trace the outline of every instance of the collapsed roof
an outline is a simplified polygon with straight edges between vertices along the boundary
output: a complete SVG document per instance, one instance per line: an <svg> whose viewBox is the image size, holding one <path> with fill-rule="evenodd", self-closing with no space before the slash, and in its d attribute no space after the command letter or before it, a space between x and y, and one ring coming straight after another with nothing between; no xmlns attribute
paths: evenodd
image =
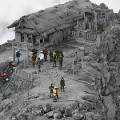
<svg viewBox="0 0 120 120"><path fill-rule="evenodd" d="M44 9L46 10L41 10L35 13L24 16L23 16L18 20L14 22L14 23L7 27L10 28L16 27L15 31L21 31L21 28L23 31L27 31L28 27L31 31L36 28L37 32L44 33L48 33L52 32L56 30L62 29L68 27L70 22L83 18L83 11L84 11L86 7L92 7L91 1L90 3L89 0L74 0L72 1L67 2L64 4L57 5L55 6L50 8Z"/></svg>

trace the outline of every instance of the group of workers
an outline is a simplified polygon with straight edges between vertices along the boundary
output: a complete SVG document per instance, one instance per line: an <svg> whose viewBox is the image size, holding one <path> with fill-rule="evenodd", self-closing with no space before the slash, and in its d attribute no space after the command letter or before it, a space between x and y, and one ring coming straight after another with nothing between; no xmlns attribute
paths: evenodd
<svg viewBox="0 0 120 120"><path fill-rule="evenodd" d="M38 50L36 49L32 49L32 62L33 66L37 65L38 67L38 72L41 72L41 66L43 63L43 62L48 60L48 55L49 57L50 62L54 63L53 64L53 67L56 67L57 61L59 64L59 69L61 69L63 64L63 58L64 56L62 51L61 50L57 50L53 52L51 48L49 51L47 49L43 49L43 52L42 50L37 58L37 54ZM58 94L59 88L53 85L53 83L51 83L50 87L49 85L50 95L50 99L51 97L53 98L53 102L54 102L58 101L56 100L59 99ZM60 86L61 92L64 91L62 92L66 91L64 89L65 85L65 81L63 77L62 77L60 81ZM17 64L19 64L19 59L21 55L20 51L18 51L20 50L16 51L16 55L18 62L17 60Z"/></svg>
<svg viewBox="0 0 120 120"><path fill-rule="evenodd" d="M38 65L38 70L40 73L41 69L40 71L41 66L43 63L43 62L48 60L48 55L51 63L52 62L53 63L53 67L56 67L57 61L59 64L59 69L61 69L63 64L63 58L64 56L62 51L61 50L57 50L53 52L51 48L49 51L47 49L43 49L43 51L41 51L37 59L37 51L38 50L34 49L32 51L32 62L34 67L36 63L37 67Z"/></svg>
<svg viewBox="0 0 120 120"><path fill-rule="evenodd" d="M58 95L58 91L60 89L52 84L54 83L51 83L50 87L49 85L50 95L50 99L52 97L53 98L53 102L57 102L57 99L59 99ZM65 92L64 88L65 86L65 81L63 77L62 77L60 81L60 85L61 93L62 91Z"/></svg>

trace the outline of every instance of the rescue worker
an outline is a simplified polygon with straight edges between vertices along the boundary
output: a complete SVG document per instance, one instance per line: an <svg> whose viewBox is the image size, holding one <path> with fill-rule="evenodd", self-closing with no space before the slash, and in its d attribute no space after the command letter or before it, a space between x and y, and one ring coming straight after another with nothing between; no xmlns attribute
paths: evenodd
<svg viewBox="0 0 120 120"><path fill-rule="evenodd" d="M56 50L55 52L57 57L57 62L59 59L59 50Z"/></svg>
<svg viewBox="0 0 120 120"><path fill-rule="evenodd" d="M40 54L39 53L39 57L40 59L42 65L44 60L44 55L42 50Z"/></svg>
<svg viewBox="0 0 120 120"><path fill-rule="evenodd" d="M16 52L17 62L17 66L19 63L19 59L21 55L20 50L19 52L19 48Z"/></svg>
<svg viewBox="0 0 120 120"><path fill-rule="evenodd" d="M36 55L37 55L37 49L32 49L32 53Z"/></svg>
<svg viewBox="0 0 120 120"><path fill-rule="evenodd" d="M50 49L49 53L50 61L51 63L53 60L53 51Z"/></svg>
<svg viewBox="0 0 120 120"><path fill-rule="evenodd" d="M39 56L36 62L36 63L38 67L38 72L41 72L41 69L40 71L41 65L40 59Z"/></svg>
<svg viewBox="0 0 120 120"><path fill-rule="evenodd" d="M35 62L37 57L37 49L32 49L32 58L33 68L35 66Z"/></svg>
<svg viewBox="0 0 120 120"><path fill-rule="evenodd" d="M53 91L53 102L57 102L57 98L58 94L57 87L54 86Z"/></svg>
<svg viewBox="0 0 120 120"><path fill-rule="evenodd" d="M50 98L53 97L53 89L54 87L52 82L50 86L49 85L50 94Z"/></svg>
<svg viewBox="0 0 120 120"><path fill-rule="evenodd" d="M34 54L32 56L32 60L33 68L35 65L35 63L37 56L38 55Z"/></svg>
<svg viewBox="0 0 120 120"><path fill-rule="evenodd" d="M47 61L47 57L48 53L47 49L43 49L44 59L46 61Z"/></svg>
<svg viewBox="0 0 120 120"><path fill-rule="evenodd" d="M61 53L59 56L59 69L63 68L62 67L63 61L63 55Z"/></svg>
<svg viewBox="0 0 120 120"><path fill-rule="evenodd" d="M65 81L63 77L62 77L60 81L60 85L61 91L66 91L64 90L65 82Z"/></svg>
<svg viewBox="0 0 120 120"><path fill-rule="evenodd" d="M53 60L53 67L56 67L57 57L56 53L54 53Z"/></svg>
<svg viewBox="0 0 120 120"><path fill-rule="evenodd" d="M54 88L57 90L56 97L57 95L57 99L59 99L58 94L58 89L60 88L56 87Z"/></svg>
<svg viewBox="0 0 120 120"><path fill-rule="evenodd" d="M64 51L59 50L59 56L61 53L62 57L64 57L63 52Z"/></svg>

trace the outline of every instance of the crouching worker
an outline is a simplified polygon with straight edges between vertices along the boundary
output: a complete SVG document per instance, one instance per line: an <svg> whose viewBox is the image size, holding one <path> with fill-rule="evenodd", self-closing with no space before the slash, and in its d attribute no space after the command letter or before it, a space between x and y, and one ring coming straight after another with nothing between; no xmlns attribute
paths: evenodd
<svg viewBox="0 0 120 120"><path fill-rule="evenodd" d="M57 102L58 96L58 92L57 87L54 87L53 90L53 102Z"/></svg>
<svg viewBox="0 0 120 120"><path fill-rule="evenodd" d="M52 82L50 86L49 85L50 94L50 98L53 97L53 89L54 87Z"/></svg>

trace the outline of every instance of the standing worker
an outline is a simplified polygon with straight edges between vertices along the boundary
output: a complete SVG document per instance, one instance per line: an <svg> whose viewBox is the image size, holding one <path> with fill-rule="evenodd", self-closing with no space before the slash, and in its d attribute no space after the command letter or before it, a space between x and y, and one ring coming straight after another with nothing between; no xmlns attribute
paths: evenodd
<svg viewBox="0 0 120 120"><path fill-rule="evenodd" d="M42 50L40 54L39 53L39 57L40 59L42 65L44 60L44 55Z"/></svg>
<svg viewBox="0 0 120 120"><path fill-rule="evenodd" d="M40 59L39 56L36 62L36 63L38 67L38 72L41 72L41 69L40 71L41 65Z"/></svg>
<svg viewBox="0 0 120 120"><path fill-rule="evenodd" d="M56 50L55 52L57 57L57 62L59 59L59 50Z"/></svg>
<svg viewBox="0 0 120 120"><path fill-rule="evenodd" d="M52 82L50 86L49 85L50 95L50 99L52 95L53 98L53 89L54 87Z"/></svg>
<svg viewBox="0 0 120 120"><path fill-rule="evenodd" d="M61 91L66 91L64 89L65 85L65 81L63 77L62 77L60 81Z"/></svg>
<svg viewBox="0 0 120 120"><path fill-rule="evenodd" d="M59 58L59 69L61 69L63 64L63 54L60 53Z"/></svg>
<svg viewBox="0 0 120 120"><path fill-rule="evenodd" d="M36 57L37 57L34 53L32 56L32 60L33 68L35 65Z"/></svg>
<svg viewBox="0 0 120 120"><path fill-rule="evenodd" d="M46 61L47 61L47 57L48 53L47 49L43 49L44 59Z"/></svg>
<svg viewBox="0 0 120 120"><path fill-rule="evenodd" d="M53 58L53 67L56 67L57 57L56 53L54 53Z"/></svg>
<svg viewBox="0 0 120 120"><path fill-rule="evenodd" d="M58 94L57 87L54 86L53 91L53 102L57 102L57 98Z"/></svg>
<svg viewBox="0 0 120 120"><path fill-rule="evenodd" d="M50 61L51 63L53 60L53 51L50 49L49 53Z"/></svg>
<svg viewBox="0 0 120 120"><path fill-rule="evenodd" d="M20 62L19 61L19 59L21 55L20 50L19 52L19 48L16 52L17 62L17 66Z"/></svg>
<svg viewBox="0 0 120 120"><path fill-rule="evenodd" d="M35 62L37 57L37 49L32 49L32 58L33 68L35 66Z"/></svg>

